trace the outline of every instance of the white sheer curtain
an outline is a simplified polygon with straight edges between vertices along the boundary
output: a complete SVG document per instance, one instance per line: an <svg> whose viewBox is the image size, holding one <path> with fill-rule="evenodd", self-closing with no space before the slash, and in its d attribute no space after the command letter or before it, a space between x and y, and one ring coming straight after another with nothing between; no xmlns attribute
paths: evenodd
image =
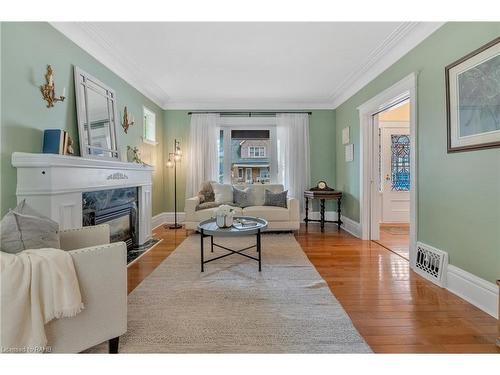
<svg viewBox="0 0 500 375"><path fill-rule="evenodd" d="M186 159L187 164L186 175L186 197L192 197L197 194L202 183L211 180L218 181L218 153L217 144L219 136L219 128L218 126L219 114L214 113L206 114L198 114L192 113L191 118Z"/></svg>
<svg viewBox="0 0 500 375"><path fill-rule="evenodd" d="M309 115L305 113L291 114L293 113L281 113L276 115L277 136L278 150L278 164L279 182L282 183L289 192L289 196L298 199L300 203L301 213L303 209L303 192L310 187L310 157L309 134Z"/></svg>

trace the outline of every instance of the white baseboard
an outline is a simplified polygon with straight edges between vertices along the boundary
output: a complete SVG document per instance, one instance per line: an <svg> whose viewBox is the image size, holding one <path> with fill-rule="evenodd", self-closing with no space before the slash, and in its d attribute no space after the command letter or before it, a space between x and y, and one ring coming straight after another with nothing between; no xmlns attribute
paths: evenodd
<svg viewBox="0 0 500 375"><path fill-rule="evenodd" d="M164 224L170 224L174 223L175 219L174 218L174 212L163 212L161 213L156 215L152 217L152 228L154 229ZM185 213L183 212L177 212L177 219L178 223L183 223L185 219Z"/></svg>
<svg viewBox="0 0 500 375"><path fill-rule="evenodd" d="M343 216L342 215L342 219L343 223L341 227L343 229L347 232L358 238L361 238L361 227L360 223L353 220L347 217Z"/></svg>
<svg viewBox="0 0 500 375"><path fill-rule="evenodd" d="M467 301L492 316L498 319L499 315L498 306L498 302L499 294L498 287L494 284L457 267L452 265L448 265L447 274L447 284L446 289Z"/></svg>
<svg viewBox="0 0 500 375"><path fill-rule="evenodd" d="M361 239L361 234L360 223L356 222L348 217L342 216L343 223L341 226L342 229L356 237ZM336 221L338 216L336 211L325 211L325 219L331 221ZM320 220L320 211L309 211L309 218L315 220ZM304 215L301 216L304 217Z"/></svg>

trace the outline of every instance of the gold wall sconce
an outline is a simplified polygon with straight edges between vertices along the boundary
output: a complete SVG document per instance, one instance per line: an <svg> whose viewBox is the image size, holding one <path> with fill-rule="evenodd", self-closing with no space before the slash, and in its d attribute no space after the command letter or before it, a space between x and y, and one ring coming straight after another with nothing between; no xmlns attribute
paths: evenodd
<svg viewBox="0 0 500 375"><path fill-rule="evenodd" d="M60 101L64 101L65 97L65 88L63 88L63 94L57 98L55 94L54 74L51 65L47 65L47 72L45 75L46 80L46 84L40 86L43 98L48 103L47 108L54 107L54 103Z"/></svg>
<svg viewBox="0 0 500 375"><path fill-rule="evenodd" d="M128 127L134 125L135 122L133 116L132 117L131 121L129 120L127 108L125 105L124 110L122 126L126 135L128 132Z"/></svg>

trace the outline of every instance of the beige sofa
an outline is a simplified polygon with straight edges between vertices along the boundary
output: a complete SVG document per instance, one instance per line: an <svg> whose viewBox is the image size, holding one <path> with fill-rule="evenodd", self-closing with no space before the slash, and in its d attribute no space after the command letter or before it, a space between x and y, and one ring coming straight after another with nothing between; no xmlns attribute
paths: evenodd
<svg viewBox="0 0 500 375"><path fill-rule="evenodd" d="M98 225L77 229L60 231L61 248L68 251L72 256L80 287L83 302L85 306L84 310L73 318L54 319L45 326L48 343L54 353L77 353L108 340L110 353L118 352L118 338L127 331L127 283L126 244L122 242L109 244L110 234L109 225Z"/></svg>
<svg viewBox="0 0 500 375"><path fill-rule="evenodd" d="M258 205L243 208L235 207L235 216L251 216L263 218L269 222L268 231L285 231L298 230L300 226L300 220L299 201L294 198L288 198L287 203L287 208L268 206L264 206L265 189L275 192L280 192L284 190L283 185L277 184L256 184L249 185L250 191L253 196L254 200ZM185 228L188 230L196 230L199 222L214 217L216 208L210 208L199 210L196 209L200 202L198 196L186 199L185 208Z"/></svg>

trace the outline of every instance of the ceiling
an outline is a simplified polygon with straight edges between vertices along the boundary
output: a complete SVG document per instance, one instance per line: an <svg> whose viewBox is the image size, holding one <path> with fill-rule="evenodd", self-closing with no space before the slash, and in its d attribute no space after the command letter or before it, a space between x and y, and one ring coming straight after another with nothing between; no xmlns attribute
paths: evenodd
<svg viewBox="0 0 500 375"><path fill-rule="evenodd" d="M396 22L263 23L186 23L164 22L59 22L51 24L164 109L306 109L335 108L438 28L442 23Z"/></svg>

